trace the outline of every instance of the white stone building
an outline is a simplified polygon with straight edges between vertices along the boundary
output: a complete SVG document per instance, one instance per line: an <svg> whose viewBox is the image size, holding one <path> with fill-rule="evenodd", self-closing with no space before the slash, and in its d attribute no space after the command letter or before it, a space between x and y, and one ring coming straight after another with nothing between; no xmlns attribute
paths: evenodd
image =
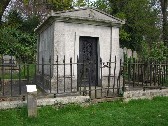
<svg viewBox="0 0 168 126"><path fill-rule="evenodd" d="M42 64L42 56L43 58L44 64L48 64L51 56L51 63L56 64L57 54L59 58L59 63L63 63L62 62L65 55L65 62L69 64L69 59L72 58L72 62L75 63L77 62L77 56L79 56L79 62L95 62L95 64L90 67L92 75L91 79L92 81L92 85L96 85L98 86L103 85L107 85L106 81L103 82L103 77L107 77L109 73L109 69L105 67L102 70L102 79L100 73L100 57L102 60L102 62L109 62L111 55L111 61L114 61L116 55L116 67L115 76L118 76L120 67L120 60L119 37L119 30L120 26L126 22L115 17L103 12L93 8L83 8L79 9L57 12L52 12L45 21L36 28L36 33L38 33L38 53L37 58L39 64ZM44 75L48 75L52 73L52 80L53 84L56 81L57 71L56 65L53 65L52 64L52 69L48 68L51 66L47 65L49 66L44 66ZM73 76L73 82L74 84L78 74L78 78L81 73L77 73L83 71L84 71L82 67L77 68L77 64L73 64L72 70ZM58 71L59 77L64 75L63 65L60 65ZM69 77L70 73L70 67L66 66L65 72L65 76ZM114 62L111 66L111 75L115 74L114 73ZM39 65L38 71L41 71L42 67ZM86 74L89 70L85 70Z"/></svg>

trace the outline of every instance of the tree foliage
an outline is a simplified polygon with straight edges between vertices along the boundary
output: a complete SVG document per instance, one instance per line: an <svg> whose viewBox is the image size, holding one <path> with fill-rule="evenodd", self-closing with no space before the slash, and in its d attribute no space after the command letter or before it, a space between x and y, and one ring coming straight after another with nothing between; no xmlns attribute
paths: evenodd
<svg viewBox="0 0 168 126"><path fill-rule="evenodd" d="M109 13L113 10L110 9L112 9L109 5L109 1L107 0L98 0L96 1L92 3L91 2L91 6L95 7L96 8L105 12Z"/></svg>
<svg viewBox="0 0 168 126"><path fill-rule="evenodd" d="M34 61L36 49L36 37L35 35L31 35L28 33L24 33L20 30L16 28L12 27L5 27L0 29L0 54L6 54L14 56L19 60L23 62L28 62L26 61L32 62Z"/></svg>
<svg viewBox="0 0 168 126"><path fill-rule="evenodd" d="M121 47L125 47L130 48L134 50L140 50L140 46L142 41L145 39L149 44L153 42L153 41L157 41L159 40L160 30L157 26L156 28L157 23L159 20L158 16L159 10L154 8L153 7L150 1L151 0L137 0L139 1L131 0L105 0L99 0L95 2L94 6L99 8L100 9L105 10L109 13L121 19L125 19L126 20L126 24L124 25L123 26L120 31L120 43ZM103 2L103 7L102 5ZM110 9L105 9L108 8ZM105 6L106 4L106 8Z"/></svg>
<svg viewBox="0 0 168 126"><path fill-rule="evenodd" d="M9 13L9 14L6 19L6 21L3 26L0 30L0 36L2 36L0 39L0 54L6 54L15 56L17 59L23 62L33 62L35 57L36 49L36 36L34 32L34 28L37 27L37 26L39 22L38 17L34 16L25 18L16 10L11 10Z"/></svg>
<svg viewBox="0 0 168 126"><path fill-rule="evenodd" d="M156 49L163 47L161 42L160 44L155 43L161 41L160 38L161 35L165 44L168 48L168 13L167 9L168 5L168 0L97 0L93 2L89 2L89 0L75 0L75 2L72 0L15 0L13 5L10 7L15 9L10 11L8 17L7 15L6 21L1 28L0 35L2 36L0 39L0 53L11 54L22 59L28 58L33 60L34 55L35 53L36 41L34 32L34 28L38 25L39 21L44 19L48 13L52 10L56 11L67 10L76 7L81 7L92 6L99 9L104 11L117 17L126 20L126 24L120 29L120 43L121 47L125 47L130 48L133 50L144 50L143 46L150 50L150 54L148 51L147 53L158 57L156 53L152 53L153 47L156 52L160 52ZM11 0L0 0L0 21L2 18L3 13L10 1ZM162 14L162 21L159 16L157 16ZM160 33L162 28L162 34Z"/></svg>
<svg viewBox="0 0 168 126"><path fill-rule="evenodd" d="M73 0L54 0L49 3L52 4L53 8L51 8L55 11L59 11L71 9L72 7Z"/></svg>
<svg viewBox="0 0 168 126"><path fill-rule="evenodd" d="M141 45L142 46L141 49L142 47L141 54L141 59L145 60L143 61L151 60L156 61L154 60L161 61L165 61L167 59L168 55L168 49L164 44L164 42L156 42L152 43L151 48L150 50L149 47L145 41L143 41Z"/></svg>

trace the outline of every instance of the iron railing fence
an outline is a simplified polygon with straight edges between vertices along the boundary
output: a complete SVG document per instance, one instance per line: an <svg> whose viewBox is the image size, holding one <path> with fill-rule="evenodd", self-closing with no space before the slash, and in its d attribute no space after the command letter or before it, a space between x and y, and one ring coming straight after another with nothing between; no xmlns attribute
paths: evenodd
<svg viewBox="0 0 168 126"><path fill-rule="evenodd" d="M56 56L56 61L52 61L50 56L49 61L42 58L39 63L25 64L27 63L20 63L13 60L9 62L2 59L0 61L0 97L21 97L27 95L26 90L26 85L36 84L40 90L42 91L38 92L38 96L43 96L42 90L45 94L50 94L54 97L62 96L67 95L88 95L92 98L117 97L123 95L124 91L131 90L139 90L156 89L154 88L160 89L168 87L168 61L161 62L159 61L151 61L145 62L133 59L131 60L117 62L116 56L113 63L110 58L108 62L103 62L100 58L99 62L81 62L77 56L76 59ZM97 71L93 71L92 67L95 67Z"/></svg>
<svg viewBox="0 0 168 126"><path fill-rule="evenodd" d="M76 94L84 95L88 95L92 98L113 97L118 96L119 90L123 89L122 88L120 78L120 76L116 74L116 56L114 62L108 61L110 62L102 62L101 58L99 62L80 62L79 58L77 56L76 58L76 62L72 62L74 61L71 57L68 62L64 55L63 59L62 59L57 56L55 63L51 63L51 60L49 60L49 65L42 57L41 64L38 64L38 70L40 71L36 72L40 75L36 75L36 81L35 83L40 87L47 92L56 96L68 94L67 95L73 94L72 95ZM97 73L93 73L96 71L93 71L92 67L95 67L96 65ZM118 64L121 65L121 62ZM112 63L113 65L113 70L112 67ZM106 71L103 70L106 69Z"/></svg>
<svg viewBox="0 0 168 126"><path fill-rule="evenodd" d="M10 62L7 61L9 60L5 60L1 59L0 68L0 97L7 98L11 97L26 96L27 94L26 89L26 85L32 84L36 71L36 64L34 64L18 63L18 62L14 60L10 60Z"/></svg>
<svg viewBox="0 0 168 126"><path fill-rule="evenodd" d="M62 59L57 56L55 63L51 61L51 57L47 62L43 57L40 63L36 63L30 64L16 62L13 60L9 60L12 62L7 63L2 58L0 66L0 97L9 97L26 96L26 85L35 84L43 91L44 91L48 94L53 94L54 97L65 95L88 95L92 98L113 97L118 96L121 91L122 87L121 76L116 74L117 65L116 64L116 56L114 62L108 61L110 62L102 62L101 58L98 62L80 62L77 56L76 59L76 63L74 59L70 58L69 63L65 56ZM92 73L94 72L90 70L94 66L96 66L97 71L96 75ZM121 60L118 67L121 68ZM39 96L43 94L39 93ZM96 81L93 80L96 79Z"/></svg>
<svg viewBox="0 0 168 126"><path fill-rule="evenodd" d="M134 90L138 89L143 88L143 90L149 89L166 88L168 85L168 61L148 61L144 62L139 60L133 59L131 61L131 59L126 62L124 62L123 67L123 84L125 88L129 88L129 90Z"/></svg>

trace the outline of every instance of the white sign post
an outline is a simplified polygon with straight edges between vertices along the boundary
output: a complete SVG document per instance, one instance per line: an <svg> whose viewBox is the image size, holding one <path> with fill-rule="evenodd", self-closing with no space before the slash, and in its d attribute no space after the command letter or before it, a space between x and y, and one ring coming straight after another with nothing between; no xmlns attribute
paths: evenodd
<svg viewBox="0 0 168 126"><path fill-rule="evenodd" d="M27 89L27 103L28 113L28 117L36 117L37 115L37 90L36 85L26 85Z"/></svg>

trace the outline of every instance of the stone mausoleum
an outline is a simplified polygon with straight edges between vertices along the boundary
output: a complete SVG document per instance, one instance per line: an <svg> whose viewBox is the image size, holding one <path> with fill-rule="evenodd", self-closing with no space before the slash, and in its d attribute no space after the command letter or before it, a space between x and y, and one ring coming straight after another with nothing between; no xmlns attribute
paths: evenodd
<svg viewBox="0 0 168 126"><path fill-rule="evenodd" d="M107 86L107 80L105 79L109 74L109 69L105 67L100 72L100 58L105 65L111 59L111 61L115 61L115 55L116 57L116 63L111 64L111 76L114 72L114 65L115 67L115 76L117 77L119 73L120 67L119 30L119 28L126 22L106 13L96 9L92 8L82 8L78 9L56 12L52 12L44 22L37 27L35 31L38 35L38 49L37 60L38 64L50 64L48 63L56 64L57 58L58 55L58 63L61 64L65 56L65 63L69 63L70 58L72 58L72 62L75 63L77 62L77 55L79 58L79 62L94 62L94 65L90 65L91 73L93 76L89 79L91 79L91 85L102 86ZM71 73L69 66L65 66L65 72L63 69L64 66L59 65L58 73L57 70L57 66L55 65L49 66L51 65L45 65L43 73L46 75L51 75L52 77L51 81L53 84L56 83L58 75L60 78L64 76L68 77ZM78 67L74 63L72 67L73 81L74 88L75 88L77 77L80 77L81 71L85 71L86 74L88 70L83 70L83 67ZM40 72L42 72L42 65L39 65L38 70ZM59 85L62 85L63 81L59 80Z"/></svg>

